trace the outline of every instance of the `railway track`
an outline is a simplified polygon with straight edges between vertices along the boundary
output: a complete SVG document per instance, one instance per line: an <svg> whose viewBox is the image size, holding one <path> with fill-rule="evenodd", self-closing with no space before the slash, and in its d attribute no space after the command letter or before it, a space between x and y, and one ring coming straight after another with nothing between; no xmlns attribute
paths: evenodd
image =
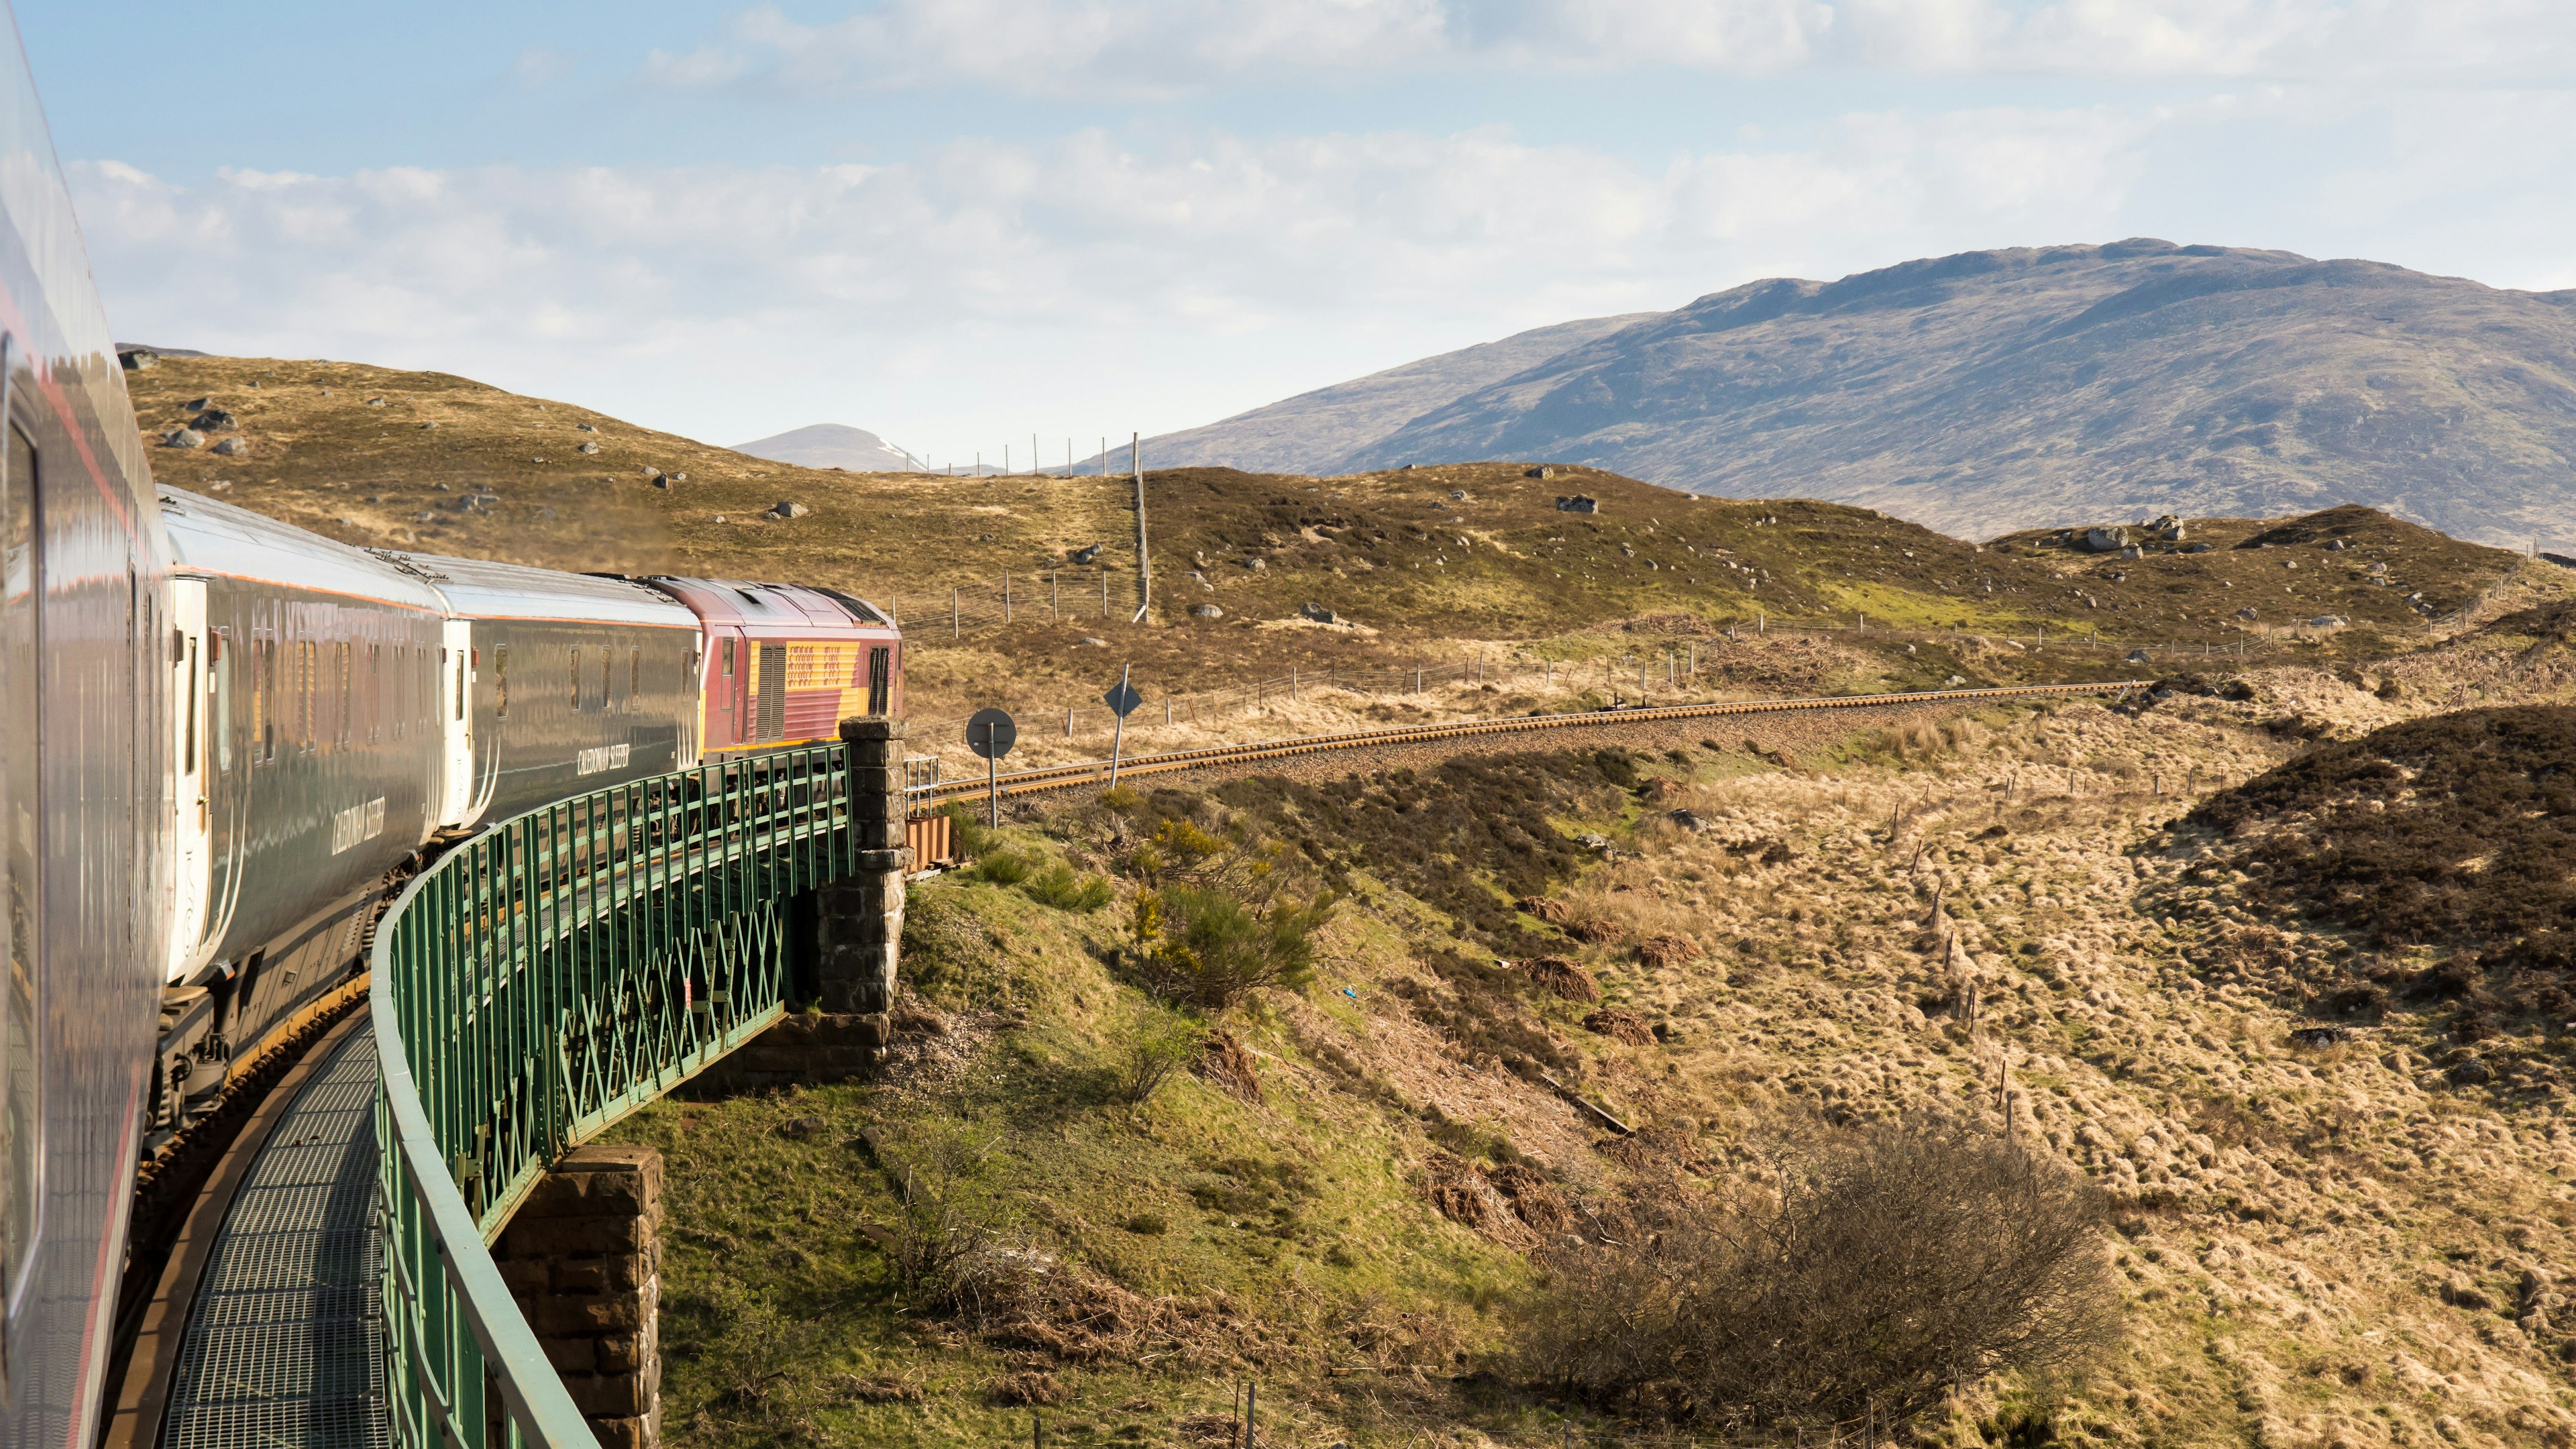
<svg viewBox="0 0 2576 1449"><path fill-rule="evenodd" d="M2153 681L2125 680L2089 683L2033 685L1743 701L1599 710L1573 714L1524 716L1350 732L1288 740L1204 747L1125 758L1116 765L1119 778L1282 760L1331 752L1504 735L1588 729L1707 718L2118 693L2148 686ZM1091 761L1005 773L992 782L963 776L915 791L916 806L984 798L994 788L1009 797L1106 783L1111 773L1110 761Z"/></svg>

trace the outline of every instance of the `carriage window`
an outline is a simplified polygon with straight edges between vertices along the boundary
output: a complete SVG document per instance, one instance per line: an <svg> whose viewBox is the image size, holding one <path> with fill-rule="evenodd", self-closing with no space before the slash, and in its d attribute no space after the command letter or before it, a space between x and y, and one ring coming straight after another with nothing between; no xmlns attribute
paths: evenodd
<svg viewBox="0 0 2576 1449"><path fill-rule="evenodd" d="M25 1261L35 1232L42 1155L36 1025L43 957L40 711L36 669L42 657L41 604L45 582L35 449L23 430L9 426L5 462L0 464L0 959L0 1093L0 1172L0 1289L13 1303L20 1296Z"/></svg>
<svg viewBox="0 0 2576 1449"><path fill-rule="evenodd" d="M629 692L627 698L627 706L630 711L635 709L641 693L641 645L630 646Z"/></svg>
<svg viewBox="0 0 2576 1449"><path fill-rule="evenodd" d="M572 708L577 711L581 708L581 648L576 645L570 650L570 694Z"/></svg>
<svg viewBox="0 0 2576 1449"><path fill-rule="evenodd" d="M208 641L210 652L208 685L214 697L208 726L219 771L229 771L232 763L232 745L229 727L231 716L230 699L231 667L225 645L226 634L221 630L209 632Z"/></svg>
<svg viewBox="0 0 2576 1449"><path fill-rule="evenodd" d="M868 714L882 717L890 711L890 648L876 647L868 650L868 689L869 693Z"/></svg>
<svg viewBox="0 0 2576 1449"><path fill-rule="evenodd" d="M275 640L265 638L254 641L252 659L252 758L256 764L275 759L276 745L275 693L277 672Z"/></svg>
<svg viewBox="0 0 2576 1449"><path fill-rule="evenodd" d="M352 734L354 696L352 689L352 649L349 642L343 641L336 645L338 684L338 699L336 729L336 744L343 749L349 744Z"/></svg>
<svg viewBox="0 0 2576 1449"><path fill-rule="evenodd" d="M509 707L509 685L508 674L509 650L507 644L496 647L496 718L507 719Z"/></svg>
<svg viewBox="0 0 2576 1449"><path fill-rule="evenodd" d="M194 776L199 768L198 744L200 691L199 684L199 645L196 639L187 637L184 641L185 659L184 685L185 711L183 730L183 773Z"/></svg>
<svg viewBox="0 0 2576 1449"><path fill-rule="evenodd" d="M316 641L306 640L301 642L297 652L300 675L299 714L299 745L304 752L311 752L318 744L319 738L316 721L319 686L319 647Z"/></svg>
<svg viewBox="0 0 2576 1449"><path fill-rule="evenodd" d="M466 653L459 651L456 657L456 673L454 718L461 721L465 718L465 701L468 678Z"/></svg>
<svg viewBox="0 0 2576 1449"><path fill-rule="evenodd" d="M604 711L610 707L612 685L613 651L605 646L600 652L600 683L597 694L595 707Z"/></svg>

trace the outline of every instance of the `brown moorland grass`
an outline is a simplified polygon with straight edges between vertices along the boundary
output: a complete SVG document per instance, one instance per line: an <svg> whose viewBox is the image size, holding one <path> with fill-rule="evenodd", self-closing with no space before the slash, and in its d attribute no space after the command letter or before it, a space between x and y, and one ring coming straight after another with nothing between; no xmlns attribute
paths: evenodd
<svg viewBox="0 0 2576 1449"><path fill-rule="evenodd" d="M1586 468L1534 480L1517 464L1474 462L1312 480L1207 469L1154 470L1147 481L1157 612L1148 622L1054 615L1041 581L1078 549L1097 544L1112 572L1135 569L1132 491L1123 479L844 474L753 459L563 402L516 395L463 378L338 362L173 358L128 380L147 441L186 422L200 398L234 414L243 454L154 446L148 451L163 486L207 492L348 542L604 571L674 570L828 583L905 609L912 627L911 702L916 716L943 720L995 702L1030 716L1092 701L1129 664L1149 699L1256 678L1500 656L1583 665L1605 700L1624 668L1657 667L1665 650L1697 645L1713 687L1754 694L2132 674L2118 651L2028 647L2087 636L2197 648L2235 641L2240 607L2266 626L2330 612L2354 621L2308 649L2338 659L2404 647L2422 632L2411 593L2439 612L2476 598L2516 561L2375 516L2336 511L2272 526L2281 547L2118 560L2005 541L1983 548L1861 509L1804 502L1702 500ZM1723 632L1768 618L1859 623L1908 632L1850 637L1804 654L1775 637L1751 652L1719 647ZM992 591L1005 571L1019 581L1015 623L950 642L938 636L951 586ZM2266 525L2210 520L2194 536L2240 542ZM1593 496L1598 514L1560 513L1557 497ZM768 516L779 500L811 510L792 521ZM1329 626L1300 617L1310 602L1339 616Z"/></svg>

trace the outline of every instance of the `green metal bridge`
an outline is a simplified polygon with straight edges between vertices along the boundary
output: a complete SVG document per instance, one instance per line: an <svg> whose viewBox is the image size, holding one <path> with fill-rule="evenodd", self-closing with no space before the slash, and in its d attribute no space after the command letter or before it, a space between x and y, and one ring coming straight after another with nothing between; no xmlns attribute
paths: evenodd
<svg viewBox="0 0 2576 1449"><path fill-rule="evenodd" d="M399 896L373 944L371 1010L380 1071L376 1113L386 1407L395 1444L591 1446L597 1442L513 1299L488 1249L515 1207L566 1149L591 1138L767 1028L784 1014L789 984L785 901L856 871L863 851L849 745L832 745L771 754L635 783L556 803L499 825L446 854Z"/></svg>

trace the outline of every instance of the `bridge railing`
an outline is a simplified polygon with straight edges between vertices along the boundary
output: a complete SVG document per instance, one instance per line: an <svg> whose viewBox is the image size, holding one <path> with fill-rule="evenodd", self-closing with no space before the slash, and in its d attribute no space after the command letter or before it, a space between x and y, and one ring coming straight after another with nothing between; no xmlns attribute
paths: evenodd
<svg viewBox="0 0 2576 1449"><path fill-rule="evenodd" d="M371 1009L382 1070L377 1107L389 1421L397 1444L590 1446L595 1439L515 1304L488 1250L515 1206L566 1149L596 1134L765 1029L783 1014L788 986L786 898L849 874L857 860L847 747L838 744L772 754L639 781L549 805L495 826L453 849L410 883L381 924L372 951ZM487 1384L501 1395L503 1414L487 1408Z"/></svg>

